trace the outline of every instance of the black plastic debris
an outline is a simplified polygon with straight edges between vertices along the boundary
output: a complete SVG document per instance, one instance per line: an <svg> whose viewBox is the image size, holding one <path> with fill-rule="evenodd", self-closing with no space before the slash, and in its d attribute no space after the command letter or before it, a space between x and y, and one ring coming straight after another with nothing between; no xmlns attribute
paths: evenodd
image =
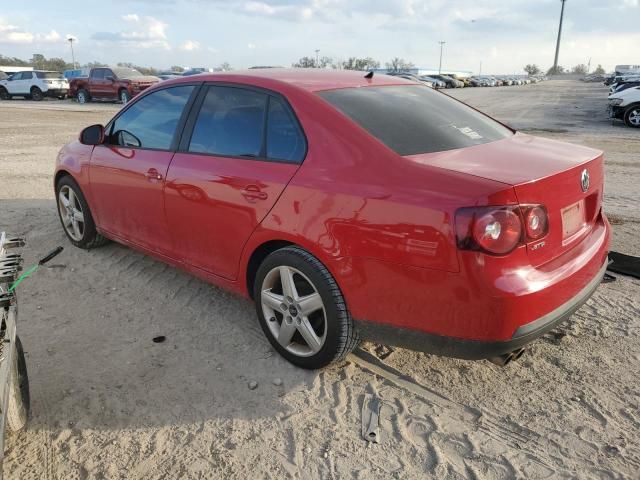
<svg viewBox="0 0 640 480"><path fill-rule="evenodd" d="M610 263L606 269L612 272L630 276L640 279L640 258L616 252L610 252L609 256Z"/></svg>
<svg viewBox="0 0 640 480"><path fill-rule="evenodd" d="M166 339L166 337L161 335L162 336L157 336L152 339L153 342L156 343L163 343Z"/></svg>

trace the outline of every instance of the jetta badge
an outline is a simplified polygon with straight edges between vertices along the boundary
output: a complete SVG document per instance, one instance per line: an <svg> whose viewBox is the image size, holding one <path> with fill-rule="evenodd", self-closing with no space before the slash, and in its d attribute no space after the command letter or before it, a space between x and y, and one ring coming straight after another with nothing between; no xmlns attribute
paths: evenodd
<svg viewBox="0 0 640 480"><path fill-rule="evenodd" d="M588 171L584 169L581 174L581 187L583 192L585 192L589 189L590 183L590 177Z"/></svg>

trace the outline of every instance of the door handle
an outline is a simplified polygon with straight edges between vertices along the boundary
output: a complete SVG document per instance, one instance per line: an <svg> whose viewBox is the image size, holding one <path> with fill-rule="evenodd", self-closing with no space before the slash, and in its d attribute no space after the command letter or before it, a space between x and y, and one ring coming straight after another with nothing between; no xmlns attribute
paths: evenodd
<svg viewBox="0 0 640 480"><path fill-rule="evenodd" d="M267 193L260 190L260 188L256 185L249 185L242 190L242 194L246 199L250 201L261 200L265 200L269 197Z"/></svg>
<svg viewBox="0 0 640 480"><path fill-rule="evenodd" d="M161 180L164 178L163 177L155 168L151 168L145 173L145 177L150 180Z"/></svg>

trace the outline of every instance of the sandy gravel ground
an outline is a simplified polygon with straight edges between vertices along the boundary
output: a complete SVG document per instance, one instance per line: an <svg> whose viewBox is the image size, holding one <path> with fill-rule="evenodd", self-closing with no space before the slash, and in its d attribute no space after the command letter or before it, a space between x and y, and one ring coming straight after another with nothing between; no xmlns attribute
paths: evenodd
<svg viewBox="0 0 640 480"><path fill-rule="evenodd" d="M67 247L51 268L43 269L21 287L20 332L27 355L32 395L32 416L27 431L9 437L5 471L8 479L259 479L263 478L384 479L640 478L640 281L620 276L616 282L601 286L591 300L566 324L536 342L521 360L505 369L488 363L453 360L397 349L384 359L386 350L367 343L343 365L316 372L295 369L273 352L256 322L252 304L115 243L87 253L69 245L57 220L51 185L53 161L60 145L74 137L83 125L107 121L117 105L80 106L69 102L0 102L0 228L28 237L27 262L57 245ZM640 132L610 123L605 117L606 89L599 85L552 81L540 85L460 90L451 93L524 131L604 149L607 154L606 208L614 220L614 250L640 256L640 206L638 190L640 167ZM385 401L382 411L383 443L372 446L361 439L361 407L366 393L376 393ZM152 343L157 334L168 337L165 343ZM258 381L255 391L247 387L248 381Z"/></svg>

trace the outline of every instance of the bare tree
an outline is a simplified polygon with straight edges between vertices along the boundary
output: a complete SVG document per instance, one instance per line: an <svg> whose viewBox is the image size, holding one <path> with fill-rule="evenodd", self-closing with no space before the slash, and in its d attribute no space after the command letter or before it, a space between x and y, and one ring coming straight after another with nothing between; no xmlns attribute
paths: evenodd
<svg viewBox="0 0 640 480"><path fill-rule="evenodd" d="M588 73L588 69L587 65L583 64L578 64L572 68L571 73L584 75Z"/></svg>
<svg viewBox="0 0 640 480"><path fill-rule="evenodd" d="M361 58L355 57L350 57L349 59L341 63L341 67L347 70L355 70L362 71L374 69L380 67L380 62L377 61L370 57Z"/></svg>
<svg viewBox="0 0 640 480"><path fill-rule="evenodd" d="M305 56L301 58L296 62L292 64L292 67L297 68L316 68L316 60L313 58Z"/></svg>
<svg viewBox="0 0 640 480"><path fill-rule="evenodd" d="M337 64L334 62L333 58L325 56L320 58L316 62L316 59L311 57L306 56L301 58L296 62L292 64L292 67L297 68L337 68Z"/></svg>
<svg viewBox="0 0 640 480"><path fill-rule="evenodd" d="M184 72L184 68L180 66L172 66L171 69L171 71L176 72Z"/></svg>
<svg viewBox="0 0 640 480"><path fill-rule="evenodd" d="M409 70L414 67L413 63L405 61L403 58L395 57L389 62L385 64L387 69L391 72L400 72L404 71Z"/></svg>
<svg viewBox="0 0 640 480"><path fill-rule="evenodd" d="M601 75L606 73L605 69L603 68L601 64L598 64L597 68L594 71L595 74L601 74Z"/></svg>
<svg viewBox="0 0 640 480"><path fill-rule="evenodd" d="M228 62L224 62L219 65L218 70L223 71L229 71L233 69L230 63Z"/></svg>
<svg viewBox="0 0 640 480"><path fill-rule="evenodd" d="M535 64L528 64L522 69L530 76L534 76L540 73L541 71L539 67Z"/></svg>
<svg viewBox="0 0 640 480"><path fill-rule="evenodd" d="M566 73L565 68L559 65L556 67L552 67L547 71L547 75L554 75Z"/></svg>

